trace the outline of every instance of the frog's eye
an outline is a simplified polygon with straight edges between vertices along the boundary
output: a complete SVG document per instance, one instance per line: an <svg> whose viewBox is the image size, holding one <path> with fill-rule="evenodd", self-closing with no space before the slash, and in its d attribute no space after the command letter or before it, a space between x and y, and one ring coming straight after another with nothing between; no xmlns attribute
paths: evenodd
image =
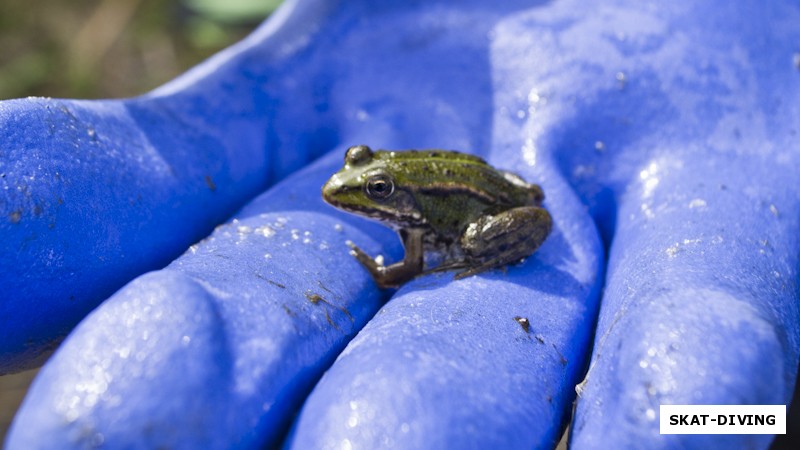
<svg viewBox="0 0 800 450"><path fill-rule="evenodd" d="M386 175L378 174L380 175L375 175L369 178L366 185L366 192L369 197L376 200L382 200L387 198L393 194L394 190L394 183L392 179Z"/></svg>
<svg viewBox="0 0 800 450"><path fill-rule="evenodd" d="M349 148L346 153L345 159L345 163L352 166L357 166L368 161L372 159L373 153L369 146L363 145L358 145Z"/></svg>

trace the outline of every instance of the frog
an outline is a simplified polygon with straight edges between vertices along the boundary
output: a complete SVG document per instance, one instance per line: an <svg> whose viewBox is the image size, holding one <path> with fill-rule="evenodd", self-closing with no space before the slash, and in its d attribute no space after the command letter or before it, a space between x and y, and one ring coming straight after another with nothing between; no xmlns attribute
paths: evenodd
<svg viewBox="0 0 800 450"><path fill-rule="evenodd" d="M422 274L457 269L454 279L458 280L520 261L532 255L545 241L552 229L552 217L543 206L544 192L540 185L527 183L520 175L493 167L480 157L453 150L428 149L422 150L372 150L368 145L356 145L346 149L343 168L331 176L322 188L322 196L325 202L340 210L380 221L398 233L405 251L403 260L385 266L381 257L375 259L349 240L350 253L367 270L380 288L396 288ZM440 255L433 259L429 254Z"/></svg>

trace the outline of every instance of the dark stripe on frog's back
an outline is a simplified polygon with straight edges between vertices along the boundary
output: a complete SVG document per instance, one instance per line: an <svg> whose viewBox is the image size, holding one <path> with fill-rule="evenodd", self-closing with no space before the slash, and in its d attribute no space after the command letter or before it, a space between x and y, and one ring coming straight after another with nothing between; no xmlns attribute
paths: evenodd
<svg viewBox="0 0 800 450"><path fill-rule="evenodd" d="M441 196L446 197L458 194L470 195L490 206L506 205L511 206L520 206L529 205L536 196L531 190L508 181L500 170L495 169L479 157L459 152L442 150L410 150L396 152L376 151L376 158L385 160L385 164L395 176L398 184L403 188L431 196Z"/></svg>

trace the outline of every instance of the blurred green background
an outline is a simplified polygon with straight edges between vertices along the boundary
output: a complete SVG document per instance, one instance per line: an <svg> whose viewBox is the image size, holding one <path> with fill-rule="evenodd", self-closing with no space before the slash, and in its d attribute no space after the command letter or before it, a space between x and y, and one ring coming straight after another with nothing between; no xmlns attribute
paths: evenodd
<svg viewBox="0 0 800 450"><path fill-rule="evenodd" d="M0 0L0 99L34 96L85 98L127 97L143 93L173 78L212 54L244 37L278 6L280 0L45 0Z"/></svg>
<svg viewBox="0 0 800 450"><path fill-rule="evenodd" d="M280 0L0 0L0 99L34 96L76 98L113 98L133 96L144 93L175 77L219 50L243 38L277 7ZM0 448L15 412L36 372L32 371L0 377Z"/></svg>

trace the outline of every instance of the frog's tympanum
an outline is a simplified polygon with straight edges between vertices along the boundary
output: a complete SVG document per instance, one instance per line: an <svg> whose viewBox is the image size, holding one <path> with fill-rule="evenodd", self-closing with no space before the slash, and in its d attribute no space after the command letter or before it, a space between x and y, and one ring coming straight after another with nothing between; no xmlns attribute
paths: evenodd
<svg viewBox="0 0 800 450"><path fill-rule="evenodd" d="M541 205L545 195L539 185L529 184L517 175L494 168L478 157L453 151L436 150L372 151L369 147L361 145L348 148L344 168L332 176L322 188L323 199L335 207L384 222L399 233L405 248L405 258L387 267L351 243L352 253L371 274L380 287L398 286L418 275L429 271L464 269L454 277L458 279L515 262L532 254L546 238L552 228L552 218ZM425 256L432 253L440 255L437 267L426 268Z"/></svg>

